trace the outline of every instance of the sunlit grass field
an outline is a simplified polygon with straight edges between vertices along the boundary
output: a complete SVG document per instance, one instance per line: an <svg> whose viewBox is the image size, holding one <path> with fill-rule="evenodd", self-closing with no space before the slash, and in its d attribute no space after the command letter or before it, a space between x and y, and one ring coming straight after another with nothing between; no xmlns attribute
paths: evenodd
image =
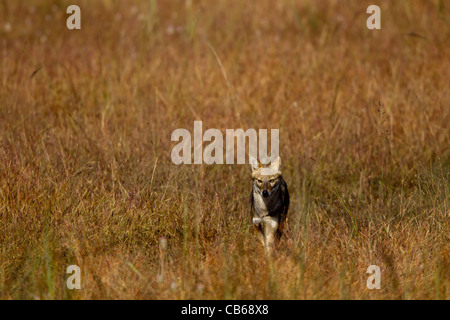
<svg viewBox="0 0 450 320"><path fill-rule="evenodd" d="M271 1L267 0L167 1L0 1L0 299L448 299L450 287L449 253L450 89L450 2L433 0L369 1ZM203 129L279 129L282 170L291 198L287 230L279 250L268 260L252 228L250 212L250 165L176 165L171 162L172 131L184 127L192 133L195 119L203 121ZM67 7L72 3L81 7L81 30L66 29ZM381 7L381 30L368 30L366 8L373 3ZM81 270L81 291L66 288L67 266L76 264ZM366 286L368 265L381 267L381 290L369 290Z"/></svg>

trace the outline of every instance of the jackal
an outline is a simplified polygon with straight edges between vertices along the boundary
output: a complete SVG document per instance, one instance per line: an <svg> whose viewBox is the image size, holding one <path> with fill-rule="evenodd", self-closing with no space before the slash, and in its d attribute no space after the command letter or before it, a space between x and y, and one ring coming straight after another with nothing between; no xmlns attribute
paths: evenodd
<svg viewBox="0 0 450 320"><path fill-rule="evenodd" d="M258 235L265 249L266 253L270 254L275 243L278 243L283 233L284 227L289 206L289 195L286 183L282 177L280 169L281 161L279 157L270 164L265 166L260 163L257 159L250 157L250 163L252 170L252 176L251 209L253 217L253 223L257 230Z"/></svg>

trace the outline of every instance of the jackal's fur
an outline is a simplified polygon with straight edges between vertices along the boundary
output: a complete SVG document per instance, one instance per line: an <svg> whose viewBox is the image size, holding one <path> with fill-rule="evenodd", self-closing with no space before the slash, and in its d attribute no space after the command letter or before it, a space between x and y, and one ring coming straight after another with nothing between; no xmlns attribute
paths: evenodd
<svg viewBox="0 0 450 320"><path fill-rule="evenodd" d="M281 161L279 156L274 162L266 166L262 165L257 159L250 157L250 162L252 169L252 177L251 208L253 216L253 223L257 230L258 235L267 253L271 254L274 244L278 244L283 232L289 205L289 195L286 183L282 177L280 169Z"/></svg>

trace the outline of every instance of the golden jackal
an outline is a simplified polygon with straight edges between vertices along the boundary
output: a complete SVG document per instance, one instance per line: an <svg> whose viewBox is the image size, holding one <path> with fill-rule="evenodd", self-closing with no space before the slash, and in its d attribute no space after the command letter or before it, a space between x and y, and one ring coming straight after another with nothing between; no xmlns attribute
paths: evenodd
<svg viewBox="0 0 450 320"><path fill-rule="evenodd" d="M274 243L279 241L282 235L289 206L289 195L287 186L281 175L280 167L281 161L279 156L274 162L266 166L262 165L257 159L250 157L250 164L252 168L252 180L253 178L251 197L251 208L253 216L253 223L257 230L260 239L267 253L271 253Z"/></svg>

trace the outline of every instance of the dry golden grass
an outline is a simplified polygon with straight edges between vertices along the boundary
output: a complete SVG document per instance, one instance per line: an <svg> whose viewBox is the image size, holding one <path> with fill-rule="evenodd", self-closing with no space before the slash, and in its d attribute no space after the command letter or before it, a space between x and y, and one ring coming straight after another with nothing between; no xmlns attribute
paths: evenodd
<svg viewBox="0 0 450 320"><path fill-rule="evenodd" d="M449 279L450 59L450 5L443 1L376 1L381 7L382 30L371 31L366 28L366 8L375 1L126 1L0 1L0 297L4 299L439 299L449 298ZM285 246L270 260L266 260L252 228L249 207L250 173L249 165L174 165L170 158L172 130L185 127L192 132L194 120L203 120L203 128L279 128L283 173L292 197ZM82 30L69 32L65 26L68 4L79 4L82 12ZM366 269L371 263L382 267L381 291L366 289ZM68 290L65 285L67 265L80 265L82 290ZM167 240L167 248L159 246L163 237Z"/></svg>

